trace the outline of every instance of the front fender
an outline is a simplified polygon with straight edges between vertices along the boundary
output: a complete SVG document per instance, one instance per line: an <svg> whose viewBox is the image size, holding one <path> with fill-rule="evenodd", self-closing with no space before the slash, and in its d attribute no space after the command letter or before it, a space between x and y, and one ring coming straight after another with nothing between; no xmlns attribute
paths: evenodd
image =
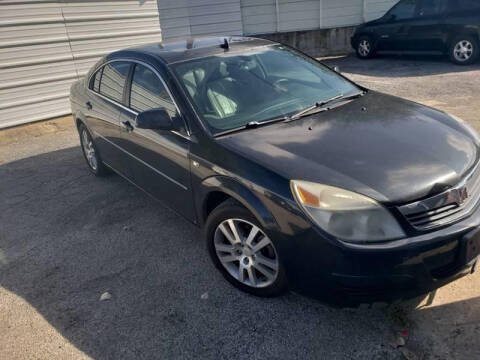
<svg viewBox="0 0 480 360"><path fill-rule="evenodd" d="M213 176L205 179L201 182L199 191L197 193L196 200L198 217L204 225L206 218L206 205L208 196L214 192L221 192L237 200L253 214L264 228L273 228L277 226L277 222L270 210L268 209L255 193L253 186L250 188L238 181L230 177L224 176Z"/></svg>

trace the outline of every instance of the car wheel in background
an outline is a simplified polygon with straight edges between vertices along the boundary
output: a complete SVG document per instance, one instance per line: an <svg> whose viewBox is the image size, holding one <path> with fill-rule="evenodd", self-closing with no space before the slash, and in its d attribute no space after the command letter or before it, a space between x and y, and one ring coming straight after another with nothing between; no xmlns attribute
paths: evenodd
<svg viewBox="0 0 480 360"><path fill-rule="evenodd" d="M110 173L110 169L106 167L103 163L91 136L88 130L84 124L80 124L78 128L79 133L82 152L84 156L88 166L91 172L97 176L104 176Z"/></svg>
<svg viewBox="0 0 480 360"><path fill-rule="evenodd" d="M248 210L235 200L228 200L216 208L209 216L205 228L208 251L215 265L229 282L241 290L257 296L268 297L278 296L286 290L287 286L285 274L273 241L268 237L257 220Z"/></svg>
<svg viewBox="0 0 480 360"><path fill-rule="evenodd" d="M361 59L367 59L372 58L375 54L375 48L372 39L368 36L362 36L358 39L357 43L356 50L357 57Z"/></svg>
<svg viewBox="0 0 480 360"><path fill-rule="evenodd" d="M449 51L449 55L452 62L459 65L468 65L474 63L478 58L480 49L479 48L479 43L474 37L467 35L463 36L459 36L455 37L451 43Z"/></svg>

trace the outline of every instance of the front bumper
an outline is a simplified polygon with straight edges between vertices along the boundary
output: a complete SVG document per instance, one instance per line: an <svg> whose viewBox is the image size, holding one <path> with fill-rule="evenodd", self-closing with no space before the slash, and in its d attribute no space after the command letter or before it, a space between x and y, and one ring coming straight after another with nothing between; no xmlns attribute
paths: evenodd
<svg viewBox="0 0 480 360"><path fill-rule="evenodd" d="M370 255L366 256L352 256L351 260L357 262L357 267L363 268L358 275L339 273L332 274L333 281L337 286L335 294L338 299L353 300L353 302L390 301L400 298L408 298L427 293L471 273L475 268L480 249L480 234L477 229L461 237L444 240L432 245L410 250L388 253L381 256Z"/></svg>
<svg viewBox="0 0 480 360"><path fill-rule="evenodd" d="M327 238L312 226L296 232L291 239L282 244L295 244L294 248L287 249L291 255L286 257L285 265L290 287L295 291L339 305L354 305L359 303L381 301L389 302L402 298L409 298L427 293L472 272L478 260L480 252L480 212L478 208L469 218L437 231L384 244L370 245L351 245Z"/></svg>

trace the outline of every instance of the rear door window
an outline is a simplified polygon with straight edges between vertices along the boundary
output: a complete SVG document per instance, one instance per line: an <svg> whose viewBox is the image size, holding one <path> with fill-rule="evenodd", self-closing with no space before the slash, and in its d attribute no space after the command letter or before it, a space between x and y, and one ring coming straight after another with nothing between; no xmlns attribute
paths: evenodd
<svg viewBox="0 0 480 360"><path fill-rule="evenodd" d="M417 2L416 0L402 0L389 12L389 16L394 20L404 20L413 18L415 15L415 13Z"/></svg>
<svg viewBox="0 0 480 360"><path fill-rule="evenodd" d="M103 67L103 73L101 77L99 92L103 95L112 100L122 103L123 101L123 94L125 86L126 79L130 68L130 63L126 62L113 62L108 64Z"/></svg>
<svg viewBox="0 0 480 360"><path fill-rule="evenodd" d="M480 1L478 0L457 0L457 5L460 10L466 10L479 9L480 7Z"/></svg>
<svg viewBox="0 0 480 360"><path fill-rule="evenodd" d="M419 15L422 16L432 16L439 15L445 12L448 4L448 0L421 0L420 2L419 11Z"/></svg>

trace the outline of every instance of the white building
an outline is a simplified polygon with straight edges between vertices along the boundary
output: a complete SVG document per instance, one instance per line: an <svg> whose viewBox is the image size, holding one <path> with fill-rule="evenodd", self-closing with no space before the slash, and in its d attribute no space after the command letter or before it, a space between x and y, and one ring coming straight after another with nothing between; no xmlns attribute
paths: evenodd
<svg viewBox="0 0 480 360"><path fill-rule="evenodd" d="M333 29L351 26L382 16L397 0L148 0L122 0L92 1L70 0L55 1L41 0L0 0L0 128L63 115L71 113L68 98L70 84L85 75L90 66L100 57L114 50L130 46L189 36L218 34L249 35L294 32L286 35L285 39L299 31L312 42L322 42L321 37L308 36L312 30Z"/></svg>

